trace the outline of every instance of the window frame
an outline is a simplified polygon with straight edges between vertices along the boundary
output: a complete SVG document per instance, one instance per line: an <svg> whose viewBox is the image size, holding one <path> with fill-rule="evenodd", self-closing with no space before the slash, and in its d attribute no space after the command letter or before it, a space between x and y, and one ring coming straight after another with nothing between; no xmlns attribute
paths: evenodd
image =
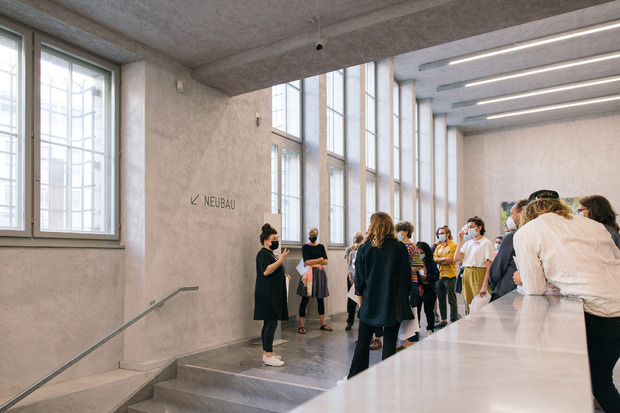
<svg viewBox="0 0 620 413"><path fill-rule="evenodd" d="M326 144L328 154L344 159L346 152L346 76L344 68L326 73L326 117L327 121ZM341 92L342 100L342 112L340 112L334 107L330 107L330 82L333 87L336 83L334 77L337 75L341 76L342 82L342 88ZM342 153L337 152L334 150L337 146L334 132L333 130L334 122L330 125L330 113L332 114L332 120L338 115L342 120L342 129L341 133L342 137ZM333 140L332 148L330 150L330 126L332 127L332 132L331 136ZM335 100L335 88L331 93Z"/></svg>
<svg viewBox="0 0 620 413"><path fill-rule="evenodd" d="M328 246L341 247L345 246L346 240L347 221L346 217L347 205L347 190L346 167L344 160L332 156L328 156L327 165L327 170L329 182L328 195L328 201L329 209L328 213L329 231L329 241ZM342 174L343 180L342 184L343 198L342 230L343 236L342 242L334 242L331 229L332 220L331 209L332 204L331 199L332 195L331 178L331 168L337 168L342 170Z"/></svg>
<svg viewBox="0 0 620 413"><path fill-rule="evenodd" d="M24 96L21 103L24 114L23 126L24 132L24 226L24 230L0 230L0 246L48 246L53 245L73 247L118 247L120 236L120 67L117 65L91 53L46 35L31 28L10 22L0 18L0 28L4 31L22 37L22 54L23 60L21 77L24 84L23 90ZM56 50L77 60L110 71L110 81L106 93L109 93L109 118L106 118L105 126L108 131L109 140L105 143L110 146L107 154L112 158L109 162L111 169L105 175L106 183L109 188L106 194L107 203L110 208L110 233L69 232L57 231L41 231L40 177L41 131L41 84L40 80L41 68L41 51L44 46Z"/></svg>

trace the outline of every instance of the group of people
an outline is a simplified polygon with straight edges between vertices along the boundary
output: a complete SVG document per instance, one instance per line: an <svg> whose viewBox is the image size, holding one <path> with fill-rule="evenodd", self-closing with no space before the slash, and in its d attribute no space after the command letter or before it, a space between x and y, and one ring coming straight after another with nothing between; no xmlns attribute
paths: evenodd
<svg viewBox="0 0 620 413"><path fill-rule="evenodd" d="M620 411L620 395L613 383L613 369L620 356L620 236L615 212L608 200L598 195L581 198L577 217L561 202L556 191L540 190L515 203L505 224L507 234L493 244L484 236L486 231L483 220L476 216L469 218L454 242L450 229L446 225L436 230L437 239L432 248L427 243L411 241L413 226L407 222L395 224L387 213L379 212L372 214L366 237L359 233L355 234L354 244L345 251L348 266L347 289L353 289L360 302L358 337L348 379L368 368L370 348L382 348L382 360L395 354L399 327L402 321L415 319L414 310L420 318L422 306L427 319L427 336L448 323L447 304L450 304L450 322L460 319L455 290L457 279L457 262L461 270L462 292L467 309L475 296L491 294L491 302L522 285L526 294L544 295L550 284L562 293L583 299L591 377L594 396L605 411ZM263 363L279 367L285 363L273 353L272 344L277 321L287 319L285 279L282 263L288 254L286 249L277 257L272 253L278 246L277 232L266 223L260 238L263 247L257 256L257 267L255 319L263 321ZM311 229L309 243L302 248L303 259L310 269L300 281L297 292L301 297L299 334L305 333L304 320L308 296L317 297L322 330L332 331L325 323L323 298L329 294L323 265L327 264L326 248L316 243L317 229ZM347 330L351 329L355 319L356 301L350 300L347 305ZM440 319L436 321L434 307L438 300ZM416 339L413 335L401 347L408 347ZM382 336L384 342L377 347L377 338Z"/></svg>

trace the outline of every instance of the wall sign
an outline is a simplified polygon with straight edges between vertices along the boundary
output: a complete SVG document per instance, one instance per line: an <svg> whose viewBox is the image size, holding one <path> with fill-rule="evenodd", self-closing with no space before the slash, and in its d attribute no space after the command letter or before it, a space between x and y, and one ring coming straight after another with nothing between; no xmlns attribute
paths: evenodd
<svg viewBox="0 0 620 413"><path fill-rule="evenodd" d="M208 195L201 196L200 194L195 196L191 196L191 205L201 205L207 207L234 210L235 208L235 200L218 196Z"/></svg>

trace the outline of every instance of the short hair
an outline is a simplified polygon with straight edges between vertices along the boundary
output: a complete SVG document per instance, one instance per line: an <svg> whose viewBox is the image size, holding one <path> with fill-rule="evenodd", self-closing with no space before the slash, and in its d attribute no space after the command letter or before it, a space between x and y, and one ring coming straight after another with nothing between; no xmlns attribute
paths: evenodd
<svg viewBox="0 0 620 413"><path fill-rule="evenodd" d="M481 227L480 234L480 235L484 235L486 231L485 230L485 225L483 220L477 216L476 216L469 218L467 221L467 223L473 222L475 225Z"/></svg>
<svg viewBox="0 0 620 413"><path fill-rule="evenodd" d="M498 239L503 240L503 236L501 235L499 235L495 238Z"/></svg>
<svg viewBox="0 0 620 413"><path fill-rule="evenodd" d="M366 238L366 241L371 241L373 246L378 248L382 248L384 240L387 238L395 238L395 227L392 219L389 214L382 212L376 212L371 215L369 227Z"/></svg>
<svg viewBox="0 0 620 413"><path fill-rule="evenodd" d="M452 239L452 236L451 231L447 225L444 225L444 226L437 228L436 233L436 237L439 237L439 231L442 229L444 229L448 235L447 236L446 238L448 239Z"/></svg>
<svg viewBox="0 0 620 413"><path fill-rule="evenodd" d="M277 230L270 225L269 223L265 223L262 227L262 231L260 235L260 240L261 244L264 244L264 241L268 238L273 234L277 234Z"/></svg>
<svg viewBox="0 0 620 413"><path fill-rule="evenodd" d="M604 197L600 195L592 195L581 198L579 202L581 205L588 209L589 214L588 215L589 218L601 223L606 226L614 228L617 233L620 230L616 220L617 215L614 209L608 200Z"/></svg>
<svg viewBox="0 0 620 413"><path fill-rule="evenodd" d="M318 234L319 233L318 229L313 227L314 228L310 228L308 232L308 233L312 233L314 232Z"/></svg>
<svg viewBox="0 0 620 413"><path fill-rule="evenodd" d="M403 222L399 222L396 226L396 232L403 231L407 232L407 238L411 238L412 235L415 228L414 227L410 222L406 221L401 221Z"/></svg>
<svg viewBox="0 0 620 413"><path fill-rule="evenodd" d="M542 198L530 202L524 210L522 214L522 220L524 220L524 224L537 218L541 215L551 212L559 215L567 219L572 219L573 217L570 209L558 199L554 198Z"/></svg>

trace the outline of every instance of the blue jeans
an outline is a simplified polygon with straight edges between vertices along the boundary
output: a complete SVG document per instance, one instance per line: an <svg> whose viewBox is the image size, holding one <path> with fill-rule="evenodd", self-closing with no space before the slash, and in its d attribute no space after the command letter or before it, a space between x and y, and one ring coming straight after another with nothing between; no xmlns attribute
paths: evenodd
<svg viewBox="0 0 620 413"><path fill-rule="evenodd" d="M620 412L620 395L613 382L613 370L616 363L620 357L620 317L600 317L588 313L584 313L585 317L588 352L593 393L595 397L605 412Z"/></svg>

